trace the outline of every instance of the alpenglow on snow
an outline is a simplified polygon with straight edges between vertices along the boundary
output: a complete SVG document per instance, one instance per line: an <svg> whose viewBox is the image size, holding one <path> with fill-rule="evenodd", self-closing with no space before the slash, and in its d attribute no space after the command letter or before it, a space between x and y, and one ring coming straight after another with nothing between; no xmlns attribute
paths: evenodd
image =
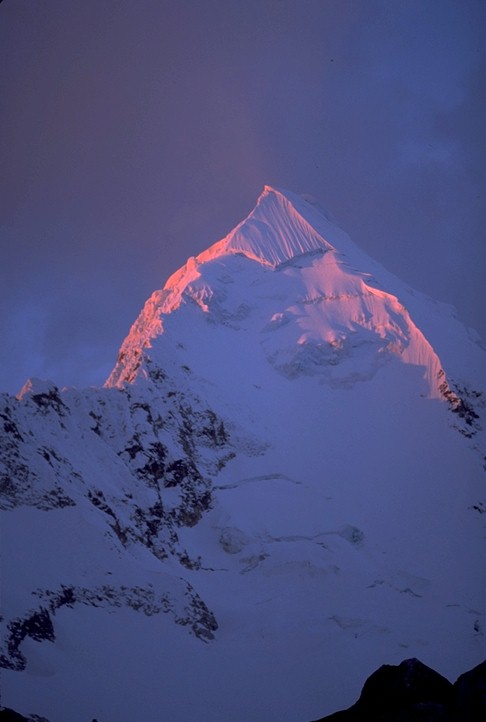
<svg viewBox="0 0 486 722"><path fill-rule="evenodd" d="M28 380L17 398L1 395L0 473L2 520L2 703L25 714L37 713L52 722L191 720L195 722L307 722L353 704L365 676L378 667L416 657L451 680L484 660L484 351L476 337L457 320L453 309L412 290L360 250L313 199L266 186L253 211L227 236L188 262L149 298L122 345L116 364L103 388L61 390L50 381Z"/></svg>

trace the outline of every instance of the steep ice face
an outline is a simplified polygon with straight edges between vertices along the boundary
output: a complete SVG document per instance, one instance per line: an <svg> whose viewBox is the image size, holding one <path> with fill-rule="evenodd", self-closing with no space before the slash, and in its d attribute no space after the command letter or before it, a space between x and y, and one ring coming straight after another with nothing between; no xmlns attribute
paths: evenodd
<svg viewBox="0 0 486 722"><path fill-rule="evenodd" d="M188 325L195 337L202 323L244 329L250 348L261 348L267 362L278 372L291 379L301 375L313 375L332 385L349 385L372 377L384 364L397 359L419 369L425 383L423 392L430 397L440 397L449 391L439 358L398 297L405 288L355 246L349 238L320 207L298 196L266 186L254 210L232 232L185 265L168 280L164 288L151 296L122 346L117 364L107 382L107 386L117 386L150 376L156 367L170 363L182 365L179 350L185 343L167 331L172 313L179 316L177 334ZM205 339L213 351L202 353L207 358L212 353L213 366L230 353L225 333Z"/></svg>
<svg viewBox="0 0 486 722"><path fill-rule="evenodd" d="M266 186L255 207L248 217L224 238L199 256L198 260L203 263L225 254L239 253L268 266L274 268L303 254L315 252L323 253L327 250L333 250L331 243L325 239L321 232L339 235L340 231L323 215L319 215L320 234L298 209L303 203L298 196Z"/></svg>

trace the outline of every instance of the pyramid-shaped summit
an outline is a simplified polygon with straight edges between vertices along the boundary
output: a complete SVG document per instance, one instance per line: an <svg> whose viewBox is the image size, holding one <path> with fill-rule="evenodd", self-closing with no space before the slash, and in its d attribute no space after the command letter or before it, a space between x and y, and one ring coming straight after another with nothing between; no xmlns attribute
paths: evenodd
<svg viewBox="0 0 486 722"><path fill-rule="evenodd" d="M349 385L371 378L384 364L397 359L418 369L425 382L422 392L431 397L452 397L439 357L402 301L411 296L405 287L358 248L319 205L293 193L265 186L254 209L240 224L225 237L194 258L170 277L163 289L150 297L122 346L117 364L107 382L108 387L148 378L171 366L184 367L185 336L198 337L204 325L205 335L200 342L198 356L211 361L212 370L229 363L235 370L248 353L254 358L245 368L255 367L255 349L264 354L264 363L289 378L305 375L316 375L333 386ZM247 339L246 353L233 360L234 336L225 332L227 328L239 329ZM205 365L202 374L213 373ZM176 316L184 319L184 323L175 322Z"/></svg>
<svg viewBox="0 0 486 722"><path fill-rule="evenodd" d="M322 253L333 248L328 239L337 236L343 236L342 232L331 222L325 213L314 208L301 197L288 191L280 190L265 186L252 213L223 239L198 256L200 263L225 253L241 253L272 267L276 267L296 257L307 253L318 252Z"/></svg>

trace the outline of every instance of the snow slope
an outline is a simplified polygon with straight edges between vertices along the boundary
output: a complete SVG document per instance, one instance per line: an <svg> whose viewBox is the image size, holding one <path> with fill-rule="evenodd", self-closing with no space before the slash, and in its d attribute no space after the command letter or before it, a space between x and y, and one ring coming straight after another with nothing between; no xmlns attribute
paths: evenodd
<svg viewBox="0 0 486 722"><path fill-rule="evenodd" d="M362 681L377 666L415 656L450 679L484 659L484 351L472 332L460 325L452 309L414 292L365 255L314 201L266 186L254 210L228 236L193 258L150 297L120 349L118 361L104 389L59 391L52 383L30 382L16 399L4 396L1 415L3 426L2 616L5 620L1 704L47 716L51 722L83 722L87 719L212 722L303 722L351 705Z"/></svg>

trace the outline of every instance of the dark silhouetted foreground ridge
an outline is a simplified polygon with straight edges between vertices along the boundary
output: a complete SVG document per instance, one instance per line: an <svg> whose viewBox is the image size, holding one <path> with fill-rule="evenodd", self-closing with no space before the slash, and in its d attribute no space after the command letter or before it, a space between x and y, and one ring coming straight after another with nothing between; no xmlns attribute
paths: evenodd
<svg viewBox="0 0 486 722"><path fill-rule="evenodd" d="M479 722L486 719L486 661L460 676L454 684L415 658L404 660L399 666L383 665L366 680L359 699L351 708L322 718L315 722L364 722L368 720L392 722Z"/></svg>

